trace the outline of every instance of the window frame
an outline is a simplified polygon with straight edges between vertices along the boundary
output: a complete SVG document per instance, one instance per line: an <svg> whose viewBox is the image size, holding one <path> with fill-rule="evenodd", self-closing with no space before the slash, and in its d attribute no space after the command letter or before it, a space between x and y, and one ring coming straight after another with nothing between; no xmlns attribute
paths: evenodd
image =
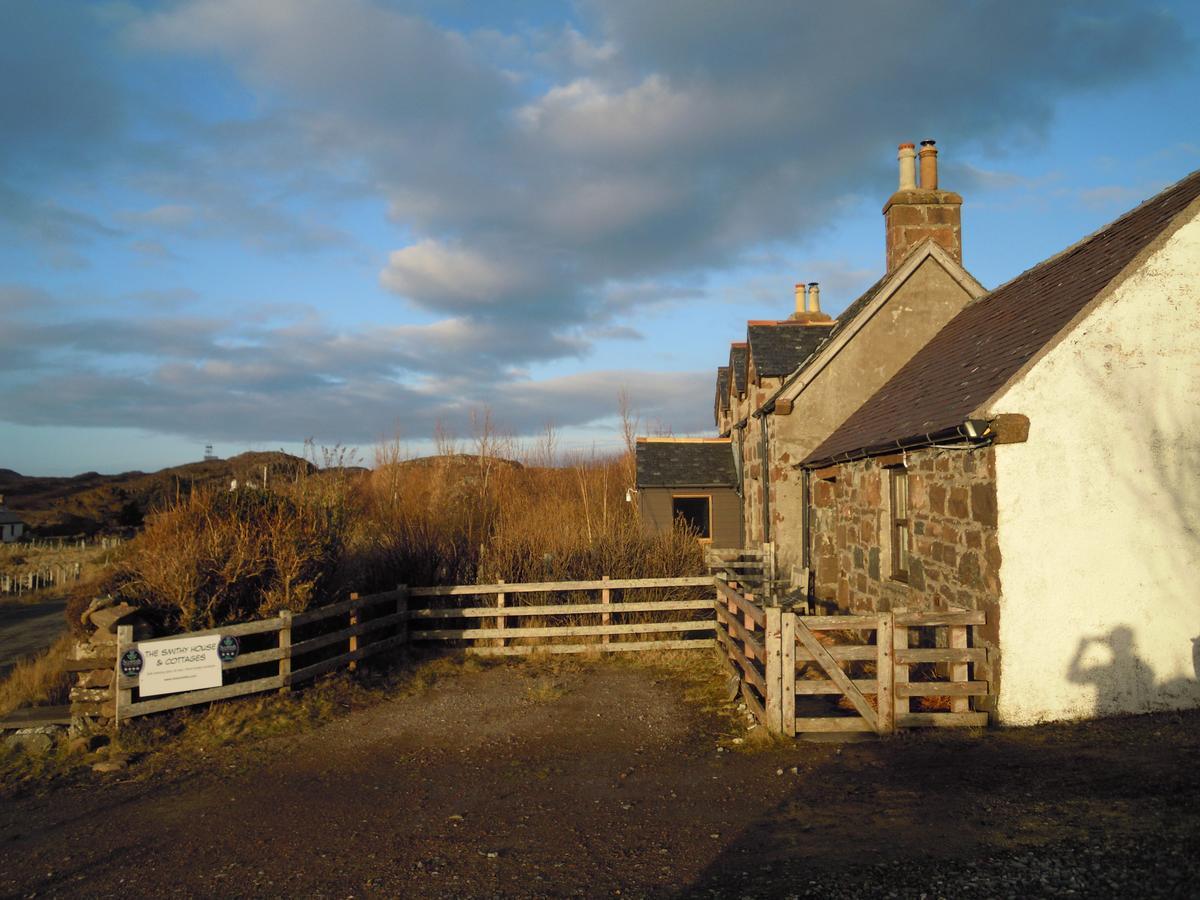
<svg viewBox="0 0 1200 900"><path fill-rule="evenodd" d="M889 479L889 543L891 559L891 579L908 584L911 569L910 564L912 552L911 509L907 467L902 465L888 467Z"/></svg>
<svg viewBox="0 0 1200 900"><path fill-rule="evenodd" d="M676 515L675 504L676 499L702 499L706 501L707 507L707 536L698 536L697 540L703 543L711 543L713 539L713 495L709 493L673 493L671 495L672 508L671 513L672 528L676 527L675 523L680 517Z"/></svg>

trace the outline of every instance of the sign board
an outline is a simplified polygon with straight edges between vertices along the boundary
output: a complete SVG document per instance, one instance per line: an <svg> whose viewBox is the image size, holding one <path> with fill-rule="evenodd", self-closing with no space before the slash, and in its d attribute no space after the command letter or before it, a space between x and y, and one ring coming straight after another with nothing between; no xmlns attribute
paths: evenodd
<svg viewBox="0 0 1200 900"><path fill-rule="evenodd" d="M217 650L220 639L219 635L204 635L199 637L140 642L137 646L145 662L139 678L138 687L140 696L145 697L222 686L221 662Z"/></svg>

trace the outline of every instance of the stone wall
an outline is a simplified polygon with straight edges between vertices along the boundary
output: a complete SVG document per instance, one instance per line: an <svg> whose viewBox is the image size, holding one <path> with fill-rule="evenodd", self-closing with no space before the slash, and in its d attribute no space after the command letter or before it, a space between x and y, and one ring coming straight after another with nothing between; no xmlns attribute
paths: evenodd
<svg viewBox="0 0 1200 900"><path fill-rule="evenodd" d="M763 479L770 479L769 465L763 460L762 445L762 429L769 421L768 417L756 417L750 414L743 435L743 498L744 534L747 547L756 547L772 537L763 534ZM763 378L749 386L748 406L751 411L759 409L782 384L782 378Z"/></svg>
<svg viewBox="0 0 1200 900"><path fill-rule="evenodd" d="M111 597L94 599L80 619L87 636L76 642L72 656L72 669L76 671L76 684L71 688L70 697L72 718L89 719L96 726L105 727L115 717L115 668L117 652L117 629L119 625L132 625L136 641L152 637L152 631L131 605L115 602Z"/></svg>
<svg viewBox="0 0 1200 900"><path fill-rule="evenodd" d="M816 598L847 612L959 608L984 610L988 616L987 625L975 629L976 645L998 647L1001 592L994 449L980 449L925 449L907 453L905 460L908 475L910 560L907 583L892 577L890 473L886 464L900 464L901 458L868 459L840 465L832 478L812 478L812 543ZM995 681L999 672L980 669L978 676Z"/></svg>

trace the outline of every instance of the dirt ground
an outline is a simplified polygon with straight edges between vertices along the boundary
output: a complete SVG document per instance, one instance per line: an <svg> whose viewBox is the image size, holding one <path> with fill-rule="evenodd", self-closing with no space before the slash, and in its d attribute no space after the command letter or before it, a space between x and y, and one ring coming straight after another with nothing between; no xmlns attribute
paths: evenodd
<svg viewBox="0 0 1200 900"><path fill-rule="evenodd" d="M546 671L508 663L440 679L432 689L356 710L314 731L227 748L185 764L144 761L123 772L38 789L0 789L0 896L123 896L149 894L252 897L847 896L1195 896L1200 879L1200 715L1161 715L1023 730L906 735L885 742L760 744L692 678L607 660Z"/></svg>

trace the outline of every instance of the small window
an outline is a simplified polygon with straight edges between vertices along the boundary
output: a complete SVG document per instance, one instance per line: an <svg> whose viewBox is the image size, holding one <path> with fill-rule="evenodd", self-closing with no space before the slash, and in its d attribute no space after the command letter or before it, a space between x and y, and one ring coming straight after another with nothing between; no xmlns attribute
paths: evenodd
<svg viewBox="0 0 1200 900"><path fill-rule="evenodd" d="M895 580L908 581L910 549L908 486L908 474L904 468L889 469L891 476L891 513L892 573Z"/></svg>
<svg viewBox="0 0 1200 900"><path fill-rule="evenodd" d="M691 531L704 541L711 538L710 496L677 496L672 498L672 517L677 526Z"/></svg>

